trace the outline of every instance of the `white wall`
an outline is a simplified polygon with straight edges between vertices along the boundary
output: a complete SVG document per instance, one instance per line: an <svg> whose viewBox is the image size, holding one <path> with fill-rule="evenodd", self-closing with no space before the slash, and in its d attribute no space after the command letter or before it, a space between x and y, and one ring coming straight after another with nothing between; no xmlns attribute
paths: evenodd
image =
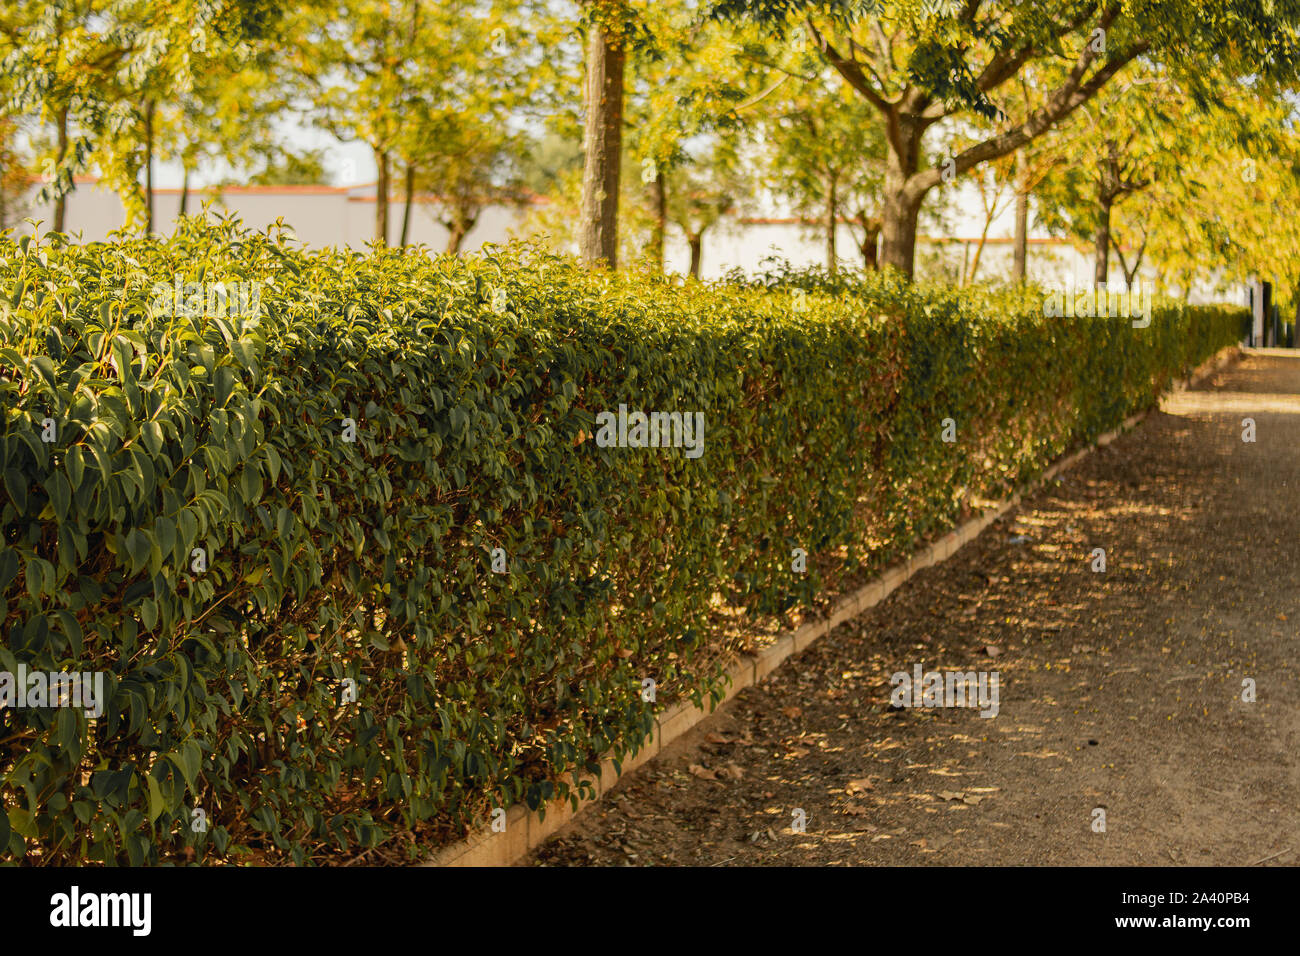
<svg viewBox="0 0 1300 956"><path fill-rule="evenodd" d="M375 188L372 184L352 187L310 186L235 187L224 190L213 202L213 211L236 211L247 227L262 230L282 217L307 248L342 247L361 249L375 236ZM825 242L817 223L804 223L779 211L773 218L727 215L704 234L701 277L718 278L734 268L758 272L766 257L777 256L799 266L825 264ZM963 272L963 263L972 258L985 219L974 184L961 181L947 186L944 220L948 236L922 236L916 253L918 276L945 274L955 281ZM1031 220L1028 271L1031 279L1052 287L1090 285L1093 270L1091 250L1079 250L1067 241L1049 236ZM80 180L68 200L66 231L81 234L83 241L102 240L125 223L125 213L118 195L91 180ZM1014 206L1010 202L989 228L976 280L1006 278L1011 271ZM462 245L462 251L475 251L485 243L505 243L524 222L528 210L499 204L486 208ZM436 204L425 199L414 206L409 241L441 252L446 246L449 232L435 220ZM180 199L179 189L160 189L155 194L156 232L166 236L173 230ZM683 274L689 269L689 249L680 230L670 229L665 241L666 267ZM860 267L862 260L848 225L837 228L837 259L846 267ZM1208 283L1193 291L1193 301L1244 301L1244 287L1217 294ZM389 209L389 243L399 241L404 205L396 196ZM52 206L43 207L31 200L27 216L44 220L43 230L53 223ZM195 214L213 194L203 189L190 192L188 209ZM1122 272L1112 263L1112 286L1122 282ZM1142 270L1144 284L1153 280L1149 269ZM31 231L27 224L19 224L17 232Z"/></svg>
<svg viewBox="0 0 1300 956"><path fill-rule="evenodd" d="M281 218L309 248L346 247L361 249L375 236L375 188L367 187L292 186L228 188L215 196L208 190L192 190L188 198L188 213L197 214L206 202L211 201L213 214L237 213L247 227L261 231ZM81 180L68 198L65 231L80 235L83 241L101 241L125 223L125 210L117 194L93 181ZM523 211L506 205L486 208L462 244L462 250L475 250L485 242L504 242L523 217ZM417 202L412 211L409 241L413 244L423 243L437 251L444 251L450 233L435 220L436 204L428 200ZM155 232L165 236L173 231L179 210L181 192L177 189L155 190ZM395 197L389 208L389 243L396 243L400 239L404 206L401 197ZM53 221L53 206L36 203L34 190L27 217L44 220L42 230L49 230ZM16 231L23 233L32 231L21 222Z"/></svg>

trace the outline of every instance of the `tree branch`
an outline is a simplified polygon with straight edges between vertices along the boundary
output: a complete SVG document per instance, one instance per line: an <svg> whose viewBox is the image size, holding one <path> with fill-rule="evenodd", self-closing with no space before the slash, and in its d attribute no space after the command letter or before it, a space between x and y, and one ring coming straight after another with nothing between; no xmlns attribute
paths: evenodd
<svg viewBox="0 0 1300 956"><path fill-rule="evenodd" d="M811 17L807 17L806 24L816 43L831 64L851 86L883 112L889 113L891 106L878 91L873 88L862 71L861 66L857 61L844 58L817 29Z"/></svg>
<svg viewBox="0 0 1300 956"><path fill-rule="evenodd" d="M958 16L959 22L972 23L977 12L981 4L982 0L966 0L965 7Z"/></svg>
<svg viewBox="0 0 1300 956"><path fill-rule="evenodd" d="M1052 125L1088 101L1125 66L1149 48L1149 41L1144 41L1108 62L1085 82L1080 82L1093 58L1092 50L1087 46L1066 81L1049 97L1048 102L1033 113L1019 126L968 148L953 158L957 173L961 173L982 162L1003 156L1039 136ZM940 169L932 168L914 175L906 188L915 196L920 196L940 182ZM1104 24L1110 20L1103 17Z"/></svg>
<svg viewBox="0 0 1300 956"><path fill-rule="evenodd" d="M893 44L892 39L887 39L882 28L878 17L871 17L871 26L881 58L882 65L891 69L895 68L892 53Z"/></svg>
<svg viewBox="0 0 1300 956"><path fill-rule="evenodd" d="M776 90L789 79L791 74L785 72L776 82L755 96L733 108L732 112L738 112L756 105Z"/></svg>

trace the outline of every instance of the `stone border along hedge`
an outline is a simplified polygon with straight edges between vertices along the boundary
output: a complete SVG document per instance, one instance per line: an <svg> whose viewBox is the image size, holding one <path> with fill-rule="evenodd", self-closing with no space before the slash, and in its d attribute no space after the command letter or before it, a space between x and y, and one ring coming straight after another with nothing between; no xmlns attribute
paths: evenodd
<svg viewBox="0 0 1300 956"><path fill-rule="evenodd" d="M1117 429L1099 436L1094 443L1060 459L1027 487L914 554L908 561L895 566L838 601L828 618L806 623L755 655L745 655L727 670L730 683L724 699L708 711L685 702L675 705L656 718L656 730L636 757L623 762L621 774L611 759L602 763L595 797L582 803L575 812L568 801L553 801L542 816L517 805L505 815L506 830L480 829L466 838L438 849L421 867L512 866L600 801L626 775L655 759L666 748L723 707L743 689L755 685L843 623L878 604L920 570L942 562L979 536L987 527L1019 505L1022 499L1082 460L1094 450L1107 445L1145 419L1151 410L1144 410L1129 417ZM1190 388L1242 357L1240 346L1227 346L1174 387L1174 392Z"/></svg>
<svg viewBox="0 0 1300 956"><path fill-rule="evenodd" d="M837 278L794 273L709 284L592 271L524 244L459 258L398 249L301 251L291 239L192 218L171 237L76 245L63 236L0 238L0 694L15 674L93 674L95 707L28 698L0 710L0 859L31 863L326 862L393 845L413 860L514 807L594 795L603 755L631 756L673 703L723 700L729 662L824 594L845 591L966 519L967 502L1002 499L1070 448L1114 428L1200 361L1240 338L1245 310L1160 301L1147 328L1109 317L1045 318L1042 293L906 285L895 277ZM647 423L660 447L628 447Z"/></svg>

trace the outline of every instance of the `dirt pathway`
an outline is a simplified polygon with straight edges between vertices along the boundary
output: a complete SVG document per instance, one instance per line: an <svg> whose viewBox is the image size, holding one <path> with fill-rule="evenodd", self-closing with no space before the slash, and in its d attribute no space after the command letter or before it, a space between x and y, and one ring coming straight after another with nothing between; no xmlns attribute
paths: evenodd
<svg viewBox="0 0 1300 956"><path fill-rule="evenodd" d="M1300 359L1257 353L1191 392L1175 396L1131 433L1090 456L942 565L925 570L868 613L842 626L619 784L612 793L525 862L555 865L1032 864L1295 864L1300 858L1300 718L1295 652L1300 610ZM999 672L999 713L990 719L966 708L890 708L890 674L924 669ZM1105 548L1107 570L1092 571L1092 549ZM1254 418L1257 441L1243 442L1243 417ZM1244 678L1255 680L1257 701L1242 701ZM806 832L792 829L796 807L806 814Z"/></svg>

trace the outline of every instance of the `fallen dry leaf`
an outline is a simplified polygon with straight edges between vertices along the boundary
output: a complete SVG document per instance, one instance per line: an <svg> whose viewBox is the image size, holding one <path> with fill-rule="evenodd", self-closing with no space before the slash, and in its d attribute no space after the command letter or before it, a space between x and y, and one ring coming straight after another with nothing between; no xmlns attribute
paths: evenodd
<svg viewBox="0 0 1300 956"><path fill-rule="evenodd" d="M795 719L801 716L802 712L801 708L794 706L782 708L782 714L789 718Z"/></svg>
<svg viewBox="0 0 1300 956"><path fill-rule="evenodd" d="M845 792L850 795L855 793L868 791L874 789L872 782L870 778L857 778L849 781L846 785Z"/></svg>
<svg viewBox="0 0 1300 956"><path fill-rule="evenodd" d="M714 732L710 732L705 735L706 741L713 744L728 744L732 742L731 739L724 735Z"/></svg>
<svg viewBox="0 0 1300 956"><path fill-rule="evenodd" d="M716 781L717 777L714 771L698 764L690 764L687 770L693 775L700 778L712 781Z"/></svg>
<svg viewBox="0 0 1300 956"><path fill-rule="evenodd" d="M1001 649L995 645L989 644L984 646L984 652L990 657L995 657L1001 655Z"/></svg>

